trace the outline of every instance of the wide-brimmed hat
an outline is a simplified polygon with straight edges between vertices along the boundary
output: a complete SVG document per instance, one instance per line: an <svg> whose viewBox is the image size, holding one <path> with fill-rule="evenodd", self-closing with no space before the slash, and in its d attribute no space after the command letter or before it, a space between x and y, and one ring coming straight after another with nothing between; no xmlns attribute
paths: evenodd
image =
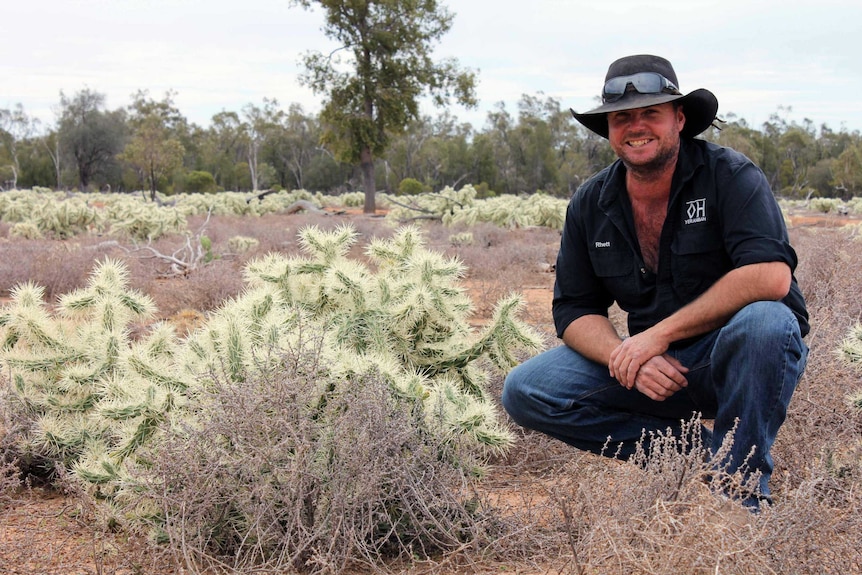
<svg viewBox="0 0 862 575"><path fill-rule="evenodd" d="M605 80L605 87L602 93L602 105L592 110L582 113L571 110L573 116L583 125L604 138L608 137L607 113L611 112L645 107L678 100L682 103L686 121L680 136L687 137L694 137L706 130L715 120L719 102L713 93L705 89L698 89L684 95L679 91L679 84L674 69L669 61L661 57L650 55L634 55L618 59L610 65Z"/></svg>

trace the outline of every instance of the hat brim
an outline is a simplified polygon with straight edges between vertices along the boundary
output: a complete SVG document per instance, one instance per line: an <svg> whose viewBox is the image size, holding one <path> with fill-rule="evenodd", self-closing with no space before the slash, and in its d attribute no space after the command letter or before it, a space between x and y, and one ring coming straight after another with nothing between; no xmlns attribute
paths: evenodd
<svg viewBox="0 0 862 575"><path fill-rule="evenodd" d="M682 104L685 117L685 124L680 136L693 138L707 129L715 120L718 109L718 101L713 93L705 89L698 89L686 95L672 94L642 94L635 92L628 93L618 101L604 104L588 112L580 113L571 110L572 116L587 128L604 138L608 138L607 113L612 112L646 107L674 101L678 101Z"/></svg>

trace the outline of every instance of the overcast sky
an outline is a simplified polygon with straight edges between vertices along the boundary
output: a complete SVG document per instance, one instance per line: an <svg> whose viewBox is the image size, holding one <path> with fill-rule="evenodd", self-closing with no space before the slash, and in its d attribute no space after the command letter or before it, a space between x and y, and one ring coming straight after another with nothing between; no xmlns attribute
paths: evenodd
<svg viewBox="0 0 862 575"><path fill-rule="evenodd" d="M636 52L663 55L673 62L683 92L707 87L719 98L719 116L735 115L757 128L778 110L788 121L810 120L834 129L862 130L862 3L858 0L651 0L444 0L455 16L453 27L434 52L437 57L456 57L462 66L478 71L479 109L471 111L453 105L451 113L481 130L488 112L501 100L514 116L521 95L542 93L580 112L593 107L610 61ZM157 101L169 90L176 91L175 102L186 118L205 127L219 110L239 111L247 103L261 104L264 97L277 99L285 109L295 101L308 112L318 112L320 99L298 83L300 54L309 51L328 52L334 46L322 35L322 15L290 6L288 0L3 0L3 38L0 44L0 108L22 104L28 113L52 124L61 90L69 97L86 87L106 95L109 109L127 106L134 92L144 88Z"/></svg>

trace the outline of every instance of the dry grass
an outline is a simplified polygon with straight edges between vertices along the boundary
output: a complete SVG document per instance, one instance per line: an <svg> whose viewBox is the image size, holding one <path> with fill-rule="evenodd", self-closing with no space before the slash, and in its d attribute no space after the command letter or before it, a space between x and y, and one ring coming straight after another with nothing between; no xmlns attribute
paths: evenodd
<svg viewBox="0 0 862 575"><path fill-rule="evenodd" d="M850 232L837 228L799 227L790 231L800 259L797 275L808 303L813 328L806 341L811 349L809 362L773 451L776 467L772 482L775 505L755 516L714 495L701 480L705 471L672 449L661 450L638 466L587 455L540 435L512 428L518 438L515 448L497 460L476 493L485 517L497 518L496 537L482 536L469 545L442 547L425 555L408 558L401 552L351 563L336 553L321 562L334 566L351 564L363 571L453 574L491 572L614 574L728 573L835 574L862 573L862 415L848 404L847 395L862 388L862 372L843 364L834 351L851 326L862 318L862 249ZM128 262L135 287L153 296L163 317L204 314L240 290L239 271L246 259L269 250L296 251L295 232L308 222L328 228L349 221L360 231L359 254L367 238L392 232L380 219L302 215L259 219L213 218L207 230L216 251L226 251L228 238L238 235L258 238L260 245L254 252L223 257L183 279L161 280L155 265L116 248L101 246L99 238L78 238L66 242L1 240L5 257L0 262L0 292L28 279L47 286L51 298L84 284L93 260L110 255ZM451 247L447 237L459 231L428 223L425 227L429 245L463 259L468 269L467 278L480 317L505 293L536 287L545 294L526 309L529 321L546 332L552 344L549 293L554 277L544 269L554 258L559 234L549 230L503 230L482 226L473 229L474 245ZM12 490L18 478L0 472L5 499L0 499L0 521L25 521L19 511L34 501ZM0 447L4 470L14 464L14 451ZM168 573L171 566L152 562L141 572ZM101 567L101 573L132 573L127 562L121 567ZM252 573L249 561L239 561L232 573ZM166 251L181 238L160 239L160 251ZM76 498L66 498L62 508L82 509ZM492 382L492 393L499 395L501 376ZM93 541L106 536L90 524ZM148 556L138 547L136 565ZM77 512L83 522L89 515Z"/></svg>

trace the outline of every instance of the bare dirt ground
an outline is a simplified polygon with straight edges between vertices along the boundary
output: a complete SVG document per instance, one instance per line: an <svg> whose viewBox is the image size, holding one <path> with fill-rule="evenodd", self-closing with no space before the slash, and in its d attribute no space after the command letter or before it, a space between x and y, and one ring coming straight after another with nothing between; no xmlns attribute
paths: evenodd
<svg viewBox="0 0 862 575"><path fill-rule="evenodd" d="M136 574L173 575L185 572L171 556L155 552L145 542L121 533L113 533L101 526L91 510L84 507L79 498L48 489L35 488L22 490L0 501L0 574L11 575L132 575ZM525 298L527 305L525 313L528 317L550 319L550 307L554 277L552 269L538 270L528 285L514 286ZM862 224L862 218L806 213L790 215L791 227L835 227L850 224ZM528 504L532 499L526 496L515 477L509 482L498 482L497 498L521 505ZM484 298L481 286L469 285L475 300ZM474 567L464 572L492 572ZM474 322L479 325L486 319L479 315ZM503 568L511 571L513 565Z"/></svg>

